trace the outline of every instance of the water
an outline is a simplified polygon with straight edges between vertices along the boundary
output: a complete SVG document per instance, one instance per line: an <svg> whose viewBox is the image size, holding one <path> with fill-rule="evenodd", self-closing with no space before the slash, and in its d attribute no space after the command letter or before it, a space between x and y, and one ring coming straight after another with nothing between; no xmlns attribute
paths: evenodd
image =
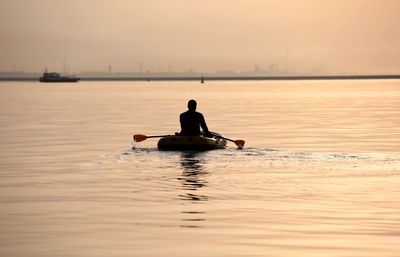
<svg viewBox="0 0 400 257"><path fill-rule="evenodd" d="M0 256L263 256L398 256L400 233L400 84L399 80L312 81L208 82L83 82L76 84L51 84L6 82L0 83L0 205ZM157 139L148 139L130 150L130 141L133 134L160 135L179 131L178 115L186 109L186 101L192 98L198 100L198 110L205 115L209 128L233 139L246 140L245 150L237 150L232 142L227 149L207 152L159 152L156 148Z"/></svg>

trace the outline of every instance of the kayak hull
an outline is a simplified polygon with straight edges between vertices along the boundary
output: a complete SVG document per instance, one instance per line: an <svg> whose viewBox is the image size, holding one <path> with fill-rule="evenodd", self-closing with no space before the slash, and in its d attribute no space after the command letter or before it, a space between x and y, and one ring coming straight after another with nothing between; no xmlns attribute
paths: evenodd
<svg viewBox="0 0 400 257"><path fill-rule="evenodd" d="M161 138L158 142L158 149L163 150L186 150L203 151L226 148L225 147L227 143L225 139L217 138L211 138L200 136L185 136L171 135L173 136L168 136Z"/></svg>

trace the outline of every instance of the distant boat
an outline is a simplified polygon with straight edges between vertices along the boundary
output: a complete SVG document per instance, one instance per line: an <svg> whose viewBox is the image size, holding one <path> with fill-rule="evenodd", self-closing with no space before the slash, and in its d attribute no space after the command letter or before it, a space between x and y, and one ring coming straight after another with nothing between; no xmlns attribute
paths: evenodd
<svg viewBox="0 0 400 257"><path fill-rule="evenodd" d="M81 79L80 78L64 76L61 76L60 73L52 72L47 72L47 71L42 74L44 75L39 78L40 83L41 82L77 82Z"/></svg>

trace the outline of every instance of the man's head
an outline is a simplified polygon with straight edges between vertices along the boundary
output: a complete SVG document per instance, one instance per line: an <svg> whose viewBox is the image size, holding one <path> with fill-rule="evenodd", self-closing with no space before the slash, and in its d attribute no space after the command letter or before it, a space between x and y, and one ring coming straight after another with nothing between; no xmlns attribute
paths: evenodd
<svg viewBox="0 0 400 257"><path fill-rule="evenodd" d="M195 111L197 106L197 102L195 100L192 100L188 101L188 109L191 111Z"/></svg>

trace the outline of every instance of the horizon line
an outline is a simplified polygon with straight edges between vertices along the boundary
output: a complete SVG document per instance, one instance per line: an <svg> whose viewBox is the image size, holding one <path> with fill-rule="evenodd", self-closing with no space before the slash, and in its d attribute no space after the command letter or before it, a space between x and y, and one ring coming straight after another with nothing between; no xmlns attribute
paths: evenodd
<svg viewBox="0 0 400 257"><path fill-rule="evenodd" d="M199 76L201 75L193 76L142 76L88 76L80 77L80 81L202 81L200 80L209 81L220 81L224 80L228 81L253 80L350 80L359 79L363 80L367 79L371 80L376 79L400 79L400 74L394 74L390 75L311 75L289 76L220 76ZM0 81L38 81L39 78L35 77L0 77Z"/></svg>

